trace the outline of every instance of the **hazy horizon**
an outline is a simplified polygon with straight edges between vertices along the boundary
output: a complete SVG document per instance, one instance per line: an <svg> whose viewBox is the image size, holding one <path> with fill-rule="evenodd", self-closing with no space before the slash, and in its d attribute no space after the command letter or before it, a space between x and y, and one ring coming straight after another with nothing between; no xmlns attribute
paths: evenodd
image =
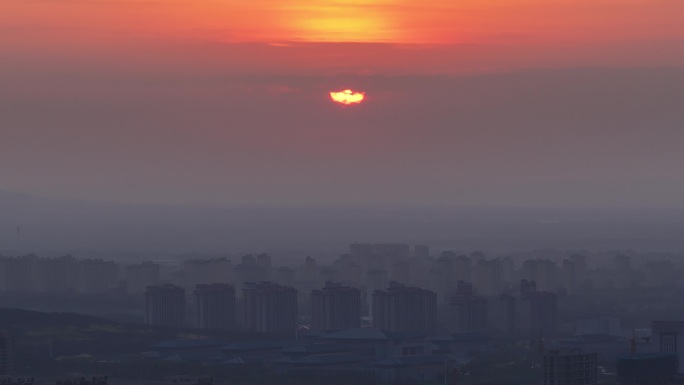
<svg viewBox="0 0 684 385"><path fill-rule="evenodd" d="M684 241L679 237L684 228L684 210L638 208L634 209L606 208L491 208L328 207L233 207L154 204L131 204L85 201L62 201L0 191L0 233L1 253L19 254L32 252L52 256L71 254L79 256L99 256L116 259L144 259L152 256L211 255L238 255L250 253L268 252L287 260L311 254L327 258L344 253L351 242L429 244L435 251L451 249L466 252L477 250L500 253L546 248L598 251L635 249L646 252L684 252Z"/></svg>

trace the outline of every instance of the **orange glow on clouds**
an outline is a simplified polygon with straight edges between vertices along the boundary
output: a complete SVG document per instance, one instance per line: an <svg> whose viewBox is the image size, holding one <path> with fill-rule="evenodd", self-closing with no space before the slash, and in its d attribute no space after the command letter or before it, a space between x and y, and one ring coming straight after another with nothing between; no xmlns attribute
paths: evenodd
<svg viewBox="0 0 684 385"><path fill-rule="evenodd" d="M596 1L558 0L426 0L419 2L408 0L194 0L138 0L94 1L72 0L54 1L0 0L0 63L25 58L35 63L50 63L74 60L89 63L99 59L119 70L122 61L145 56L145 64L155 68L160 54L178 55L183 60L164 60L184 70L188 60L204 68L214 66L247 72L309 71L315 69L327 73L340 71L427 72L487 71L554 66L679 66L684 57L682 53L684 0L604 0ZM124 67L138 70L141 63L129 63Z"/></svg>
<svg viewBox="0 0 684 385"><path fill-rule="evenodd" d="M330 96L333 101L345 105L360 104L364 100L365 96L365 92L359 92L348 89L341 91L334 91L330 92Z"/></svg>

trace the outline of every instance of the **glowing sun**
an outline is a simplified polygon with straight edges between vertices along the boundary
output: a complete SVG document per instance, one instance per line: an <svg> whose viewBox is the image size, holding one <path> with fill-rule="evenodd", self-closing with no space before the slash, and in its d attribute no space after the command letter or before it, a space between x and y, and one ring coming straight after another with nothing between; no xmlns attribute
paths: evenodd
<svg viewBox="0 0 684 385"><path fill-rule="evenodd" d="M330 97L334 102L346 105L359 104L364 100L365 96L365 92L360 92L349 90L351 89L347 89L342 91L334 91L330 92Z"/></svg>

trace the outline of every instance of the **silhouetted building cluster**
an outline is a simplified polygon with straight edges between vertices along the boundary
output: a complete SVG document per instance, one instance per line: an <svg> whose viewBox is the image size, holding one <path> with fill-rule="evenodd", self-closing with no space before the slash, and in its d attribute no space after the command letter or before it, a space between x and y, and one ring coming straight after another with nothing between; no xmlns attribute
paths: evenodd
<svg viewBox="0 0 684 385"><path fill-rule="evenodd" d="M84 294L81 298L106 298L114 293L134 302L137 313L144 306L144 323L162 328L198 328L202 335L240 336L229 343L206 338L168 341L154 346L156 355L145 356L151 359L208 362L236 365L262 364L283 374L320 376L332 372L388 381L423 381L441 376L450 361L463 362L491 349L492 339L516 343L514 349L532 360L543 384L596 384L599 374L598 363L617 363L620 384L667 384L683 365L681 350L684 327L680 321L654 321L650 329L642 325L627 332L622 324L639 322L593 305L592 290L607 296L629 290L640 304L620 304L637 312L652 309L650 301L657 301L658 291L648 292L635 284L672 286L680 265L656 255L647 260L638 260L631 253L609 254L599 263L574 252L536 251L513 256L490 258L481 250L467 254L447 250L432 256L427 245L387 244L352 244L347 253L323 264L309 255L288 266L275 265L268 254L246 254L235 262L226 257L136 263L124 266L125 276L119 276L120 264L95 259L19 257L0 257L0 290L8 297L18 292L22 300L42 292ZM0 374L11 374L13 358L11 338L0 336ZM271 334L258 336L258 341L240 341L240 337L251 338L253 333ZM580 305L585 311L572 313L567 307Z"/></svg>
<svg viewBox="0 0 684 385"><path fill-rule="evenodd" d="M372 321L374 326L383 330L394 331L432 331L436 330L437 314L437 303L436 294L431 291L414 287L408 287L399 283L391 282L388 290L377 290L373 293L372 306Z"/></svg>
<svg viewBox="0 0 684 385"><path fill-rule="evenodd" d="M19 293L37 292L52 293L100 293L118 289L120 284L119 265L113 262L96 259L78 259L68 256L57 258L40 258L32 255L23 257L0 257L0 291Z"/></svg>

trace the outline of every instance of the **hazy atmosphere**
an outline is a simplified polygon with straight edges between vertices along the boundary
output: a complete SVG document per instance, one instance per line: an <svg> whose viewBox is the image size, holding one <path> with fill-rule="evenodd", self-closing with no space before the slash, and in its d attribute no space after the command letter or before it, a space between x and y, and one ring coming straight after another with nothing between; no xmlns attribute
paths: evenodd
<svg viewBox="0 0 684 385"><path fill-rule="evenodd" d="M683 385L684 379L684 241L684 0L0 0L0 385Z"/></svg>

